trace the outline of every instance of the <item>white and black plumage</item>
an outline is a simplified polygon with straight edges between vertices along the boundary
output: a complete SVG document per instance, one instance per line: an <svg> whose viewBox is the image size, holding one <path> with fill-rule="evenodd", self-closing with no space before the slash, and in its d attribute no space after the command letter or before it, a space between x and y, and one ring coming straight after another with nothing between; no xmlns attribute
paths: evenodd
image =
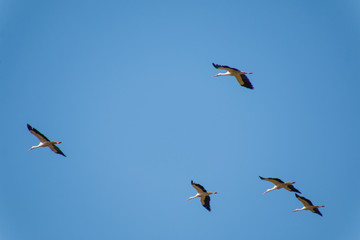
<svg viewBox="0 0 360 240"><path fill-rule="evenodd" d="M200 197L201 202L204 207L209 211L211 211L210 204L210 199L209 195L213 194L217 194L217 192L207 192L205 188L202 185L195 183L191 180L191 183L193 187L197 190L197 194L194 196L187 199L188 200L193 199L199 197Z"/></svg>
<svg viewBox="0 0 360 240"><path fill-rule="evenodd" d="M281 179L277 178L264 178L260 176L258 177L262 180L268 181L274 184L275 186L273 188L266 190L263 194L274 190L283 188L289 191L300 193L301 193L300 191L295 188L292 184L296 183L294 182L286 182L284 183Z"/></svg>
<svg viewBox="0 0 360 240"><path fill-rule="evenodd" d="M246 75L247 74L252 74L252 72L246 73L248 72L243 72L235 68L234 68L227 66L220 65L212 63L215 68L218 69L226 70L228 72L224 73L219 73L215 75L214 76L214 77L221 76L234 76L237 80L241 86L251 89L253 89L253 87L250 81Z"/></svg>
<svg viewBox="0 0 360 240"><path fill-rule="evenodd" d="M294 212L304 210L309 210L321 216L323 216L322 215L318 208L322 207L326 207L323 205L319 206L313 205L313 203L311 201L304 197L300 196L299 195L295 193L296 198L303 203L304 207L300 209L296 209L292 211Z"/></svg>
<svg viewBox="0 0 360 240"><path fill-rule="evenodd" d="M28 151L29 151L36 148L43 147L48 147L54 152L61 155L66 156L56 145L56 144L60 144L62 142L51 141L45 136L36 129L31 127L28 123L27 126L27 127L30 132L37 137L40 141L39 145L31 147Z"/></svg>

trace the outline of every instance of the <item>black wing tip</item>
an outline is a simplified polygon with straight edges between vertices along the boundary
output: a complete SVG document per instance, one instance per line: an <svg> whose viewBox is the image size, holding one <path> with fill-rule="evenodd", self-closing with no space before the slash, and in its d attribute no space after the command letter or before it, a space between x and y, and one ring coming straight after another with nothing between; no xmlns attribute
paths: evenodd
<svg viewBox="0 0 360 240"><path fill-rule="evenodd" d="M56 154L59 154L65 157L67 157L61 150L60 148L55 145L53 145L53 146L55 150L55 151L51 148Z"/></svg>
<svg viewBox="0 0 360 240"><path fill-rule="evenodd" d="M212 63L215 68L218 69L220 67L233 69L238 71L240 70L236 69L230 67L226 65L221 65L213 63Z"/></svg>
<svg viewBox="0 0 360 240"><path fill-rule="evenodd" d="M67 157L58 147L58 151L55 153L62 155L62 156Z"/></svg>
<svg viewBox="0 0 360 240"><path fill-rule="evenodd" d="M253 90L254 88L252 84L248 78L245 74L241 74L240 76L242 80L244 83L243 85L239 84L242 86L249 89Z"/></svg>
<svg viewBox="0 0 360 240"><path fill-rule="evenodd" d="M197 183L196 183L191 180L191 184L196 186L202 190L202 191L206 193L207 191L201 184Z"/></svg>
<svg viewBox="0 0 360 240"><path fill-rule="evenodd" d="M289 187L290 191L295 192L302 194L301 192L292 185L287 186Z"/></svg>
<svg viewBox="0 0 360 240"><path fill-rule="evenodd" d="M251 84L249 80L247 81L249 82L247 82L243 85L242 86L251 90L255 89L254 88L252 84Z"/></svg>
<svg viewBox="0 0 360 240"><path fill-rule="evenodd" d="M241 86L251 90L255 90L254 89L251 85L251 87L243 85L241 85Z"/></svg>
<svg viewBox="0 0 360 240"><path fill-rule="evenodd" d="M29 129L31 131L33 129L30 124L27 124L28 131Z"/></svg>
<svg viewBox="0 0 360 240"><path fill-rule="evenodd" d="M264 178L260 176L258 177L262 180L264 180Z"/></svg>
<svg viewBox="0 0 360 240"><path fill-rule="evenodd" d="M296 193L295 194L295 195L298 199L300 196Z"/></svg>
<svg viewBox="0 0 360 240"><path fill-rule="evenodd" d="M314 209L314 213L319 214L317 215L323 216L321 212L320 213L319 209L315 208L317 209Z"/></svg>
<svg viewBox="0 0 360 240"><path fill-rule="evenodd" d="M210 197L208 196L206 196L204 202L203 207L204 205L204 209L205 208L210 212L211 211L210 204Z"/></svg>
<svg viewBox="0 0 360 240"><path fill-rule="evenodd" d="M65 157L67 157L59 148L55 149L58 151L54 152Z"/></svg>
<svg viewBox="0 0 360 240"><path fill-rule="evenodd" d="M274 178L270 177L266 179L272 180L279 181L277 182L283 183L285 182L278 178Z"/></svg>

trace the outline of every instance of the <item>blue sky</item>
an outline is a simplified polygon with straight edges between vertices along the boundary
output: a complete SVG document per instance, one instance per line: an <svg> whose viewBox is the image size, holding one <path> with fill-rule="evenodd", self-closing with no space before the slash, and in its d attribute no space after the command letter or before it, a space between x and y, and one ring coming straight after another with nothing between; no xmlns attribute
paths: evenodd
<svg viewBox="0 0 360 240"><path fill-rule="evenodd" d="M198 1L4 1L0 2L0 106L2 110L0 148L0 238L9 240L76 239L186 239L203 237L209 239L360 239L360 210L357 172L360 168L358 148L360 137L359 81L360 51L360 4L356 1ZM282 190L261 194L273 185L259 179L258 175L296 182L295 186L315 204L322 205L323 218L308 211L292 213L293 209L303 207L292 193ZM211 66L212 62L235 67L255 74L248 76L256 89L250 90L242 87L231 77L212 78L219 71ZM59 146L68 157L64 158L46 149L27 150L39 142L26 128L27 122L51 139L63 142ZM209 191L217 191L211 202L213 212L207 212L197 200L184 201L196 192L190 185L191 180L200 183Z"/></svg>

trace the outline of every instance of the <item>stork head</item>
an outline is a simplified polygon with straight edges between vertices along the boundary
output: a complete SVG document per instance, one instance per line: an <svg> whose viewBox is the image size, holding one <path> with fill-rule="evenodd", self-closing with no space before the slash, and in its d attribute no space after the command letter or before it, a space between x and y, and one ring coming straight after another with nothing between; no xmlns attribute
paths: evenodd
<svg viewBox="0 0 360 240"><path fill-rule="evenodd" d="M240 72L240 74L254 74L251 72Z"/></svg>
<svg viewBox="0 0 360 240"><path fill-rule="evenodd" d="M210 192L210 194L217 194L217 192Z"/></svg>
<svg viewBox="0 0 360 240"><path fill-rule="evenodd" d="M219 74L217 74L212 77L217 77L221 75Z"/></svg>
<svg viewBox="0 0 360 240"><path fill-rule="evenodd" d="M58 142L55 144L61 144L63 142Z"/></svg>

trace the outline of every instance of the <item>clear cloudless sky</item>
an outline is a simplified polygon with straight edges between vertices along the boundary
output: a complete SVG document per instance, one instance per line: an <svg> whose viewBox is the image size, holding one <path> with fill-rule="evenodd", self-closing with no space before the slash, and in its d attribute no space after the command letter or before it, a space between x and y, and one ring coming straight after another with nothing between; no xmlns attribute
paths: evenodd
<svg viewBox="0 0 360 240"><path fill-rule="evenodd" d="M93 1L1 0L0 5L0 107L1 111L0 160L0 240L120 239L133 240L154 239L158 240L202 238L206 239L289 240L307 239L348 240L360 239L360 194L359 189L360 147L360 4L358 0L300 1L289 0L219 1ZM274 185L259 179L259 175L295 182L302 195L317 205L325 205L322 217L308 211L290 212L303 206L290 191L280 190L263 195L264 191ZM249 77L255 89L251 90L241 87L233 77L211 77L222 71L214 68L212 62L255 73ZM26 129L27 122L51 139L63 142L59 146L67 157L55 154L48 148L26 151L40 142ZM201 206L199 199L184 201L197 193L190 184L191 180L200 183L209 191L218 191L211 199L211 213Z"/></svg>

